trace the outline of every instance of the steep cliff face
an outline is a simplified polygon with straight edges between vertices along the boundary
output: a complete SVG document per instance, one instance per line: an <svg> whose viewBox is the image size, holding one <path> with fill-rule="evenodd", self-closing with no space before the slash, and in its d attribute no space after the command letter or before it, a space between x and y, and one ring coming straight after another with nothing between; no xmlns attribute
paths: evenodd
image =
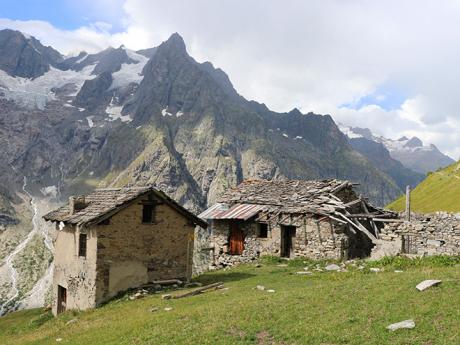
<svg viewBox="0 0 460 345"><path fill-rule="evenodd" d="M395 198L401 191L391 176L375 167L370 161L351 147L329 115L301 114L297 109L287 113L274 113L262 104L248 101L238 94L225 73L208 62L200 64L187 54L185 43L178 34L173 34L170 39L154 49L136 52L123 48L111 48L97 54L82 53L76 57L65 60L50 51L47 67L34 69L33 73L22 73L0 66L0 162L0 250L0 305L8 309L17 307L25 297L28 302L41 293L50 273L49 259L52 248L49 244L53 231L38 221L41 213L66 199L69 195L85 193L99 186L112 186L154 184L189 209L197 211L212 203L223 190L248 178L281 179L285 178L316 179L331 177L349 179L360 184L361 191L375 202L383 204ZM32 254L42 274L29 274L25 262ZM27 65L39 66L40 58L33 55ZM0 45L0 56L8 54L7 45ZM26 40L34 40L19 33Z"/></svg>
<svg viewBox="0 0 460 345"><path fill-rule="evenodd" d="M34 38L17 31L11 30L0 30L0 51L5 52L0 55L0 69L13 76L29 78L35 78L49 71L50 67L56 65L63 60L61 54L52 48L43 46L39 41Z"/></svg>

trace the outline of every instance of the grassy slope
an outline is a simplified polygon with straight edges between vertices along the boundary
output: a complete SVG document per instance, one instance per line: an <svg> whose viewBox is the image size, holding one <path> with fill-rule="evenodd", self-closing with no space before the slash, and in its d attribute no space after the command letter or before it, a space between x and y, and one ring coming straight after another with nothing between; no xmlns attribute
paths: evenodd
<svg viewBox="0 0 460 345"><path fill-rule="evenodd" d="M411 209L415 212L426 213L438 211L460 212L460 173L459 164L458 162L446 168L431 174L411 192ZM405 210L405 195L401 197L386 207L399 211Z"/></svg>
<svg viewBox="0 0 460 345"><path fill-rule="evenodd" d="M439 267L426 265L404 268L404 273L393 273L394 267L387 266L384 272L372 273L367 269L360 271L350 267L348 272L316 272L311 276L293 275L305 265L300 262L290 263L290 267L279 267L274 263L266 262L259 268L252 266L241 266L232 270L210 273L197 278L204 283L222 280L230 290L219 290L192 297L176 300L162 300L159 295L152 295L140 300L130 301L125 298L110 303L98 309L85 312L68 312L55 319L38 309L13 313L0 319L0 338L2 344L55 344L57 338L62 338L61 344L380 344L460 344L460 318L459 257L455 266ZM392 333L385 329L387 325L413 317L417 329L399 331ZM441 286L422 292L415 291L415 285L423 279L443 279ZM254 289L259 284L275 289L275 294ZM158 307L159 311L151 312L151 307ZM164 307L172 307L173 311L164 311ZM78 319L75 323L65 324L72 319Z"/></svg>

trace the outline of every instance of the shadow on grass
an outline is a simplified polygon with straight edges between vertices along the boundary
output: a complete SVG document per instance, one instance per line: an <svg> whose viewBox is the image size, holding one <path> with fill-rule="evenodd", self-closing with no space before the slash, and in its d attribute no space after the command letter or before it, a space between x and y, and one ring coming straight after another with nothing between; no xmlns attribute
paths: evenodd
<svg viewBox="0 0 460 345"><path fill-rule="evenodd" d="M199 282L203 284L210 284L221 281L222 282L231 282L238 281L250 278L256 276L255 274L240 272L213 272L212 274L206 273L192 280Z"/></svg>

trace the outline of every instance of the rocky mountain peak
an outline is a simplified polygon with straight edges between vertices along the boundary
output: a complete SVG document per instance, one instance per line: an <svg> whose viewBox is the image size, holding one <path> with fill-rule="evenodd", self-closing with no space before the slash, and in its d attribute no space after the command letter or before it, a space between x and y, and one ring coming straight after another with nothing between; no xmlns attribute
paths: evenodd
<svg viewBox="0 0 460 345"><path fill-rule="evenodd" d="M297 116L299 115L303 115L302 114L299 110L298 108L294 108L287 114Z"/></svg>
<svg viewBox="0 0 460 345"><path fill-rule="evenodd" d="M55 66L63 59L61 54L52 48L43 46L37 39L19 31L6 29L0 31L0 69L12 76L27 78L35 78L40 76L49 71L50 66Z"/></svg>
<svg viewBox="0 0 460 345"><path fill-rule="evenodd" d="M185 43L183 39L178 33L174 33L165 41L158 47L158 50L168 50L168 51L177 53L186 54L186 47Z"/></svg>
<svg viewBox="0 0 460 345"><path fill-rule="evenodd" d="M418 138L416 137L412 137L404 146L404 147L413 148L417 147L421 147L423 146L423 142Z"/></svg>

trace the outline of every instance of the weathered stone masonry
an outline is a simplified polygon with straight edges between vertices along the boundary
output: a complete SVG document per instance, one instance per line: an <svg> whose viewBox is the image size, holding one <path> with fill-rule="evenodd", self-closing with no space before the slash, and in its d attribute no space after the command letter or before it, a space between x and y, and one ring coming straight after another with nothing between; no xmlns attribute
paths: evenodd
<svg viewBox="0 0 460 345"><path fill-rule="evenodd" d="M88 195L70 200L69 204L45 215L45 219L56 222L58 229L55 244L55 267L53 279L53 291L54 297L53 314L69 309L85 309L94 307L109 300L120 292L157 280L168 279L190 280L193 267L194 229L198 225L206 228L207 224L186 210L162 193L150 187L136 187L120 189L99 189Z"/></svg>
<svg viewBox="0 0 460 345"><path fill-rule="evenodd" d="M414 215L410 222L390 223L383 228L380 236L383 241L394 244L395 252L391 254L405 253L406 254L429 255L460 255L460 216L446 213L437 213L429 215Z"/></svg>

